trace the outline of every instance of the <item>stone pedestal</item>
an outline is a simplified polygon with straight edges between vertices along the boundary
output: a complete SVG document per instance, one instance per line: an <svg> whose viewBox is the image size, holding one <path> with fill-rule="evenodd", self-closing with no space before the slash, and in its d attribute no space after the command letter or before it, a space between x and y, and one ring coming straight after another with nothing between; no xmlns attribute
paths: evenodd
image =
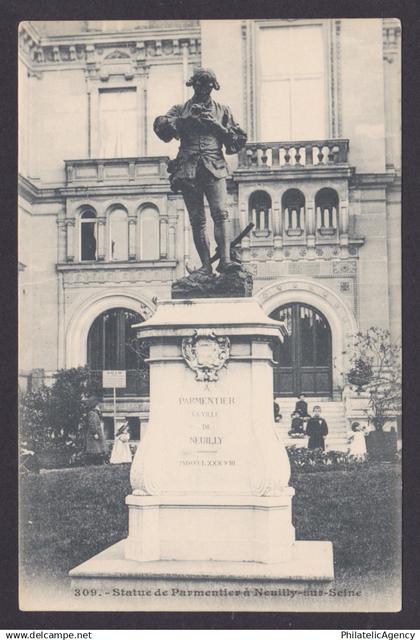
<svg viewBox="0 0 420 640"><path fill-rule="evenodd" d="M150 420L146 435L140 443L131 468L132 494L126 498L129 512L129 534L123 545L118 547L119 571L116 571L115 554L110 575L125 575L124 566L133 572L133 560L139 577L148 574L150 566L171 566L171 575L186 575L202 575L203 566L218 567L218 576L235 573L233 568L243 562L252 576L252 566L267 567L258 571L272 579L333 579L332 546L327 542L296 542L292 522L291 503L294 490L289 486L290 468L286 450L275 436L273 414L272 342L283 338L283 324L270 319L252 298L235 299L174 300L161 302L155 314L145 322L137 326L138 338L150 347ZM93 559L70 572L73 577L98 576L98 562ZM100 555L106 565L106 552Z"/></svg>

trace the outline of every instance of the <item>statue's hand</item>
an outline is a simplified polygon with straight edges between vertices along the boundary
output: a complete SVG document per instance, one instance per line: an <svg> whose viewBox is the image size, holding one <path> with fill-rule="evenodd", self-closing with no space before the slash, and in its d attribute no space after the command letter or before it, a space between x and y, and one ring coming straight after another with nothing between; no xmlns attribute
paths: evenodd
<svg viewBox="0 0 420 640"><path fill-rule="evenodd" d="M213 129L214 130L219 132L220 133L226 134L227 133L227 129L220 123L219 123L211 113L206 112L201 115L200 120L206 124L210 124Z"/></svg>
<svg viewBox="0 0 420 640"><path fill-rule="evenodd" d="M179 116L179 120L184 121L184 122L192 120L197 121L200 115L199 113L192 111L191 111L187 114L186 114Z"/></svg>

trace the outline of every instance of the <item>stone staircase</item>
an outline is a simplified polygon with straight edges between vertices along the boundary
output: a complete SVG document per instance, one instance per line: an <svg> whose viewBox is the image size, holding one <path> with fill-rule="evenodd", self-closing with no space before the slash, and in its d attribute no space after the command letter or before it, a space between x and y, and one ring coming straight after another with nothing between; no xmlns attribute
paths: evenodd
<svg viewBox="0 0 420 640"><path fill-rule="evenodd" d="M340 401L332 401L328 398L322 398L308 397L306 400L308 404L308 411L311 416L313 407L317 403L321 408L321 413L328 425L329 433L326 439L326 450L333 450L346 451L348 447L347 438L348 438L347 423L345 416L344 402ZM297 398L287 397L279 399L280 411L283 417L282 421L276 424L275 428L277 437L287 446L307 447L307 438L289 438L288 433L291 423L291 414L296 404Z"/></svg>

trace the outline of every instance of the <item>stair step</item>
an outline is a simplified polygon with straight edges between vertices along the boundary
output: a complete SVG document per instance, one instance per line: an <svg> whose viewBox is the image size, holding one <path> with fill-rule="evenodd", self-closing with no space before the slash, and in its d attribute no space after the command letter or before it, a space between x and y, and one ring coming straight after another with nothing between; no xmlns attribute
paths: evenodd
<svg viewBox="0 0 420 640"><path fill-rule="evenodd" d="M321 408L321 414L327 422L329 430L329 434L326 440L326 450L339 450L346 451L348 448L348 424L345 414L345 408L343 402L319 397L319 398L306 397L305 399L308 404L308 412L311 414L314 405L319 404ZM298 398L294 397L286 398L279 398L280 412L283 417L282 422L278 424L277 433L279 438L286 447L294 446L300 448L306 448L308 440L307 438L298 439L289 437L287 432L290 428L291 415L294 410Z"/></svg>

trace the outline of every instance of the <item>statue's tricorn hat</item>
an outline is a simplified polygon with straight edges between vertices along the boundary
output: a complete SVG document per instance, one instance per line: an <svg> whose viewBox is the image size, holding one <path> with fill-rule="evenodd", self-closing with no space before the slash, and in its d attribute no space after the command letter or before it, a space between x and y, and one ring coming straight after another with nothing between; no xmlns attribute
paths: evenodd
<svg viewBox="0 0 420 640"><path fill-rule="evenodd" d="M204 78L209 79L212 85L215 90L219 90L220 86L217 80L215 72L211 69L207 68L200 68L195 70L191 78L186 82L186 86L193 86L197 80Z"/></svg>

